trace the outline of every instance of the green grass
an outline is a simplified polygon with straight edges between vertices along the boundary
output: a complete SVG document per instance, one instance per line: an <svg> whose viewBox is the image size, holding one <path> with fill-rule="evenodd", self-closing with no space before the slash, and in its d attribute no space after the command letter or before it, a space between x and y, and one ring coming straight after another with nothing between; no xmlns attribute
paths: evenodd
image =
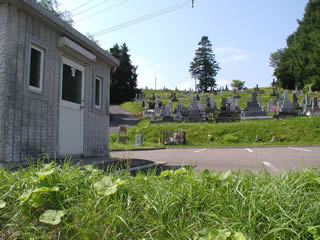
<svg viewBox="0 0 320 240"><path fill-rule="evenodd" d="M299 118L293 118L282 120L263 120L249 121L230 123L168 123L152 124L148 118L141 121L135 126L127 130L127 140L126 144L120 144L116 143L117 135L116 133L110 135L110 149L132 148L136 148L135 143L135 134L142 134L144 138L144 147L164 147L164 145L159 143L159 138L162 138L164 131L186 131L187 144L182 146L192 147L205 146L209 147L230 146L255 146L288 145L316 145L320 144L320 117L303 117ZM274 136L274 142L271 141ZM258 142L256 140L258 136Z"/></svg>
<svg viewBox="0 0 320 240"><path fill-rule="evenodd" d="M93 168L81 169L77 166L66 164L60 167L51 164L34 167L15 172L0 169L0 239L149 239L228 239L226 238L214 238L215 234L234 237L229 239L312 239L320 236L320 175L319 170L303 170L299 172L284 173L273 177L264 172L258 175L247 172L228 172L220 173L205 171L196 176L193 172L182 169L172 172L163 172L161 176L140 173L135 177L128 175L108 175L104 172ZM42 215L49 210L59 210L60 216L49 219ZM26 194L32 190L33 194Z"/></svg>

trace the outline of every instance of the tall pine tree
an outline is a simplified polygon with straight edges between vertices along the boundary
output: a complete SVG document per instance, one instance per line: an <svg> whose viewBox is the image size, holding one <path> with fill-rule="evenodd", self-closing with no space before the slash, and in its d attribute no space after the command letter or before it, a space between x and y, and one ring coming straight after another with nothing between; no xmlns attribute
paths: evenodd
<svg viewBox="0 0 320 240"><path fill-rule="evenodd" d="M110 91L111 102L117 103L133 99L137 91L137 75L136 71L138 66L133 66L130 58L128 46L125 43L120 46L116 44L110 49L110 53L120 61L120 65L112 74L112 78L111 82Z"/></svg>
<svg viewBox="0 0 320 240"><path fill-rule="evenodd" d="M203 36L200 41L198 45L200 46L196 51L195 56L193 60L190 65L189 71L192 77L197 79L198 81L199 79L199 88L202 90L207 91L211 88L215 88L216 86L216 80L215 78L217 74L220 69L219 65L216 61L215 58L215 54L214 54L212 49L212 45L207 36Z"/></svg>
<svg viewBox="0 0 320 240"><path fill-rule="evenodd" d="M293 89L296 85L301 88L308 84L312 84L314 89L320 89L320 0L309 0L305 9L305 13L303 19L298 21L299 25L296 32L289 36L287 40L287 48L279 50L275 53L271 54L270 62L276 63L274 74L277 78L280 85L284 88L289 88Z"/></svg>

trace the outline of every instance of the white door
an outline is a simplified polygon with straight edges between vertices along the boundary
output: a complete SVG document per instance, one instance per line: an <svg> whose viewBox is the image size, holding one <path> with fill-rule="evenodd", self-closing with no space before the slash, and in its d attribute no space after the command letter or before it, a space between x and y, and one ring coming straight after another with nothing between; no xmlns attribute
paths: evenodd
<svg viewBox="0 0 320 240"><path fill-rule="evenodd" d="M84 82L84 67L68 59L63 58L62 71L61 87L60 106L60 111L59 144L59 153L63 155L70 154L83 154L83 104L84 100L83 98L84 88L83 90Z"/></svg>

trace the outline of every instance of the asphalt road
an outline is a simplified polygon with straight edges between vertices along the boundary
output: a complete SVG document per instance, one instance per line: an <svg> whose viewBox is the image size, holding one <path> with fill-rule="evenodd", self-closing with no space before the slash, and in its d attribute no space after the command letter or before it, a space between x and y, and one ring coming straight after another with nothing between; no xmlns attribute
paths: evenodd
<svg viewBox="0 0 320 240"><path fill-rule="evenodd" d="M110 105L110 129L109 127L110 133L117 132L117 128L120 126L125 126L128 128L133 126L138 123L138 119L133 115L132 115L123 109L118 105Z"/></svg>
<svg viewBox="0 0 320 240"><path fill-rule="evenodd" d="M129 159L127 158L150 160L156 162L165 162L169 165L177 166L178 165L196 165L195 170L200 171L206 169L213 169L218 171L247 169L253 171L264 169L268 170L272 174L276 174L284 170L298 170L302 168L320 168L320 147L277 147L271 148L213 148L209 149L205 148L185 149L172 149L156 150L142 151L120 152L111 152L112 157Z"/></svg>

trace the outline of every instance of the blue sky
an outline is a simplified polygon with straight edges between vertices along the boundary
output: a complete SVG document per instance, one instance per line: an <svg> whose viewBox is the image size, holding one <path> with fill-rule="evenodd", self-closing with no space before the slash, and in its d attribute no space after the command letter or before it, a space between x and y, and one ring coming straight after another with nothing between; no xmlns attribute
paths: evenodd
<svg viewBox="0 0 320 240"><path fill-rule="evenodd" d="M74 27L82 33L96 33L103 30L180 3L186 3L184 7L169 13L95 37L100 43L103 48L108 49L116 43L121 44L125 42L129 47L132 58L133 64L138 65L138 87L143 88L147 86L154 89L155 78L157 78L157 89L165 87L173 89L177 86L180 90L194 88L194 81L188 72L190 63L193 58L199 42L202 36L208 36L213 46L213 50L216 55L216 59L221 68L216 78L218 86L230 84L233 79L244 80L247 87L252 87L259 83L259 87L269 86L272 81L273 69L268 65L270 53L286 46L286 38L295 31L298 25L296 19L302 19L307 0L195 0L195 7L191 8L191 0L91 0L88 4L72 12L75 22ZM72 10L89 1L87 0L60 0L60 10ZM99 14L95 13L109 9Z"/></svg>

